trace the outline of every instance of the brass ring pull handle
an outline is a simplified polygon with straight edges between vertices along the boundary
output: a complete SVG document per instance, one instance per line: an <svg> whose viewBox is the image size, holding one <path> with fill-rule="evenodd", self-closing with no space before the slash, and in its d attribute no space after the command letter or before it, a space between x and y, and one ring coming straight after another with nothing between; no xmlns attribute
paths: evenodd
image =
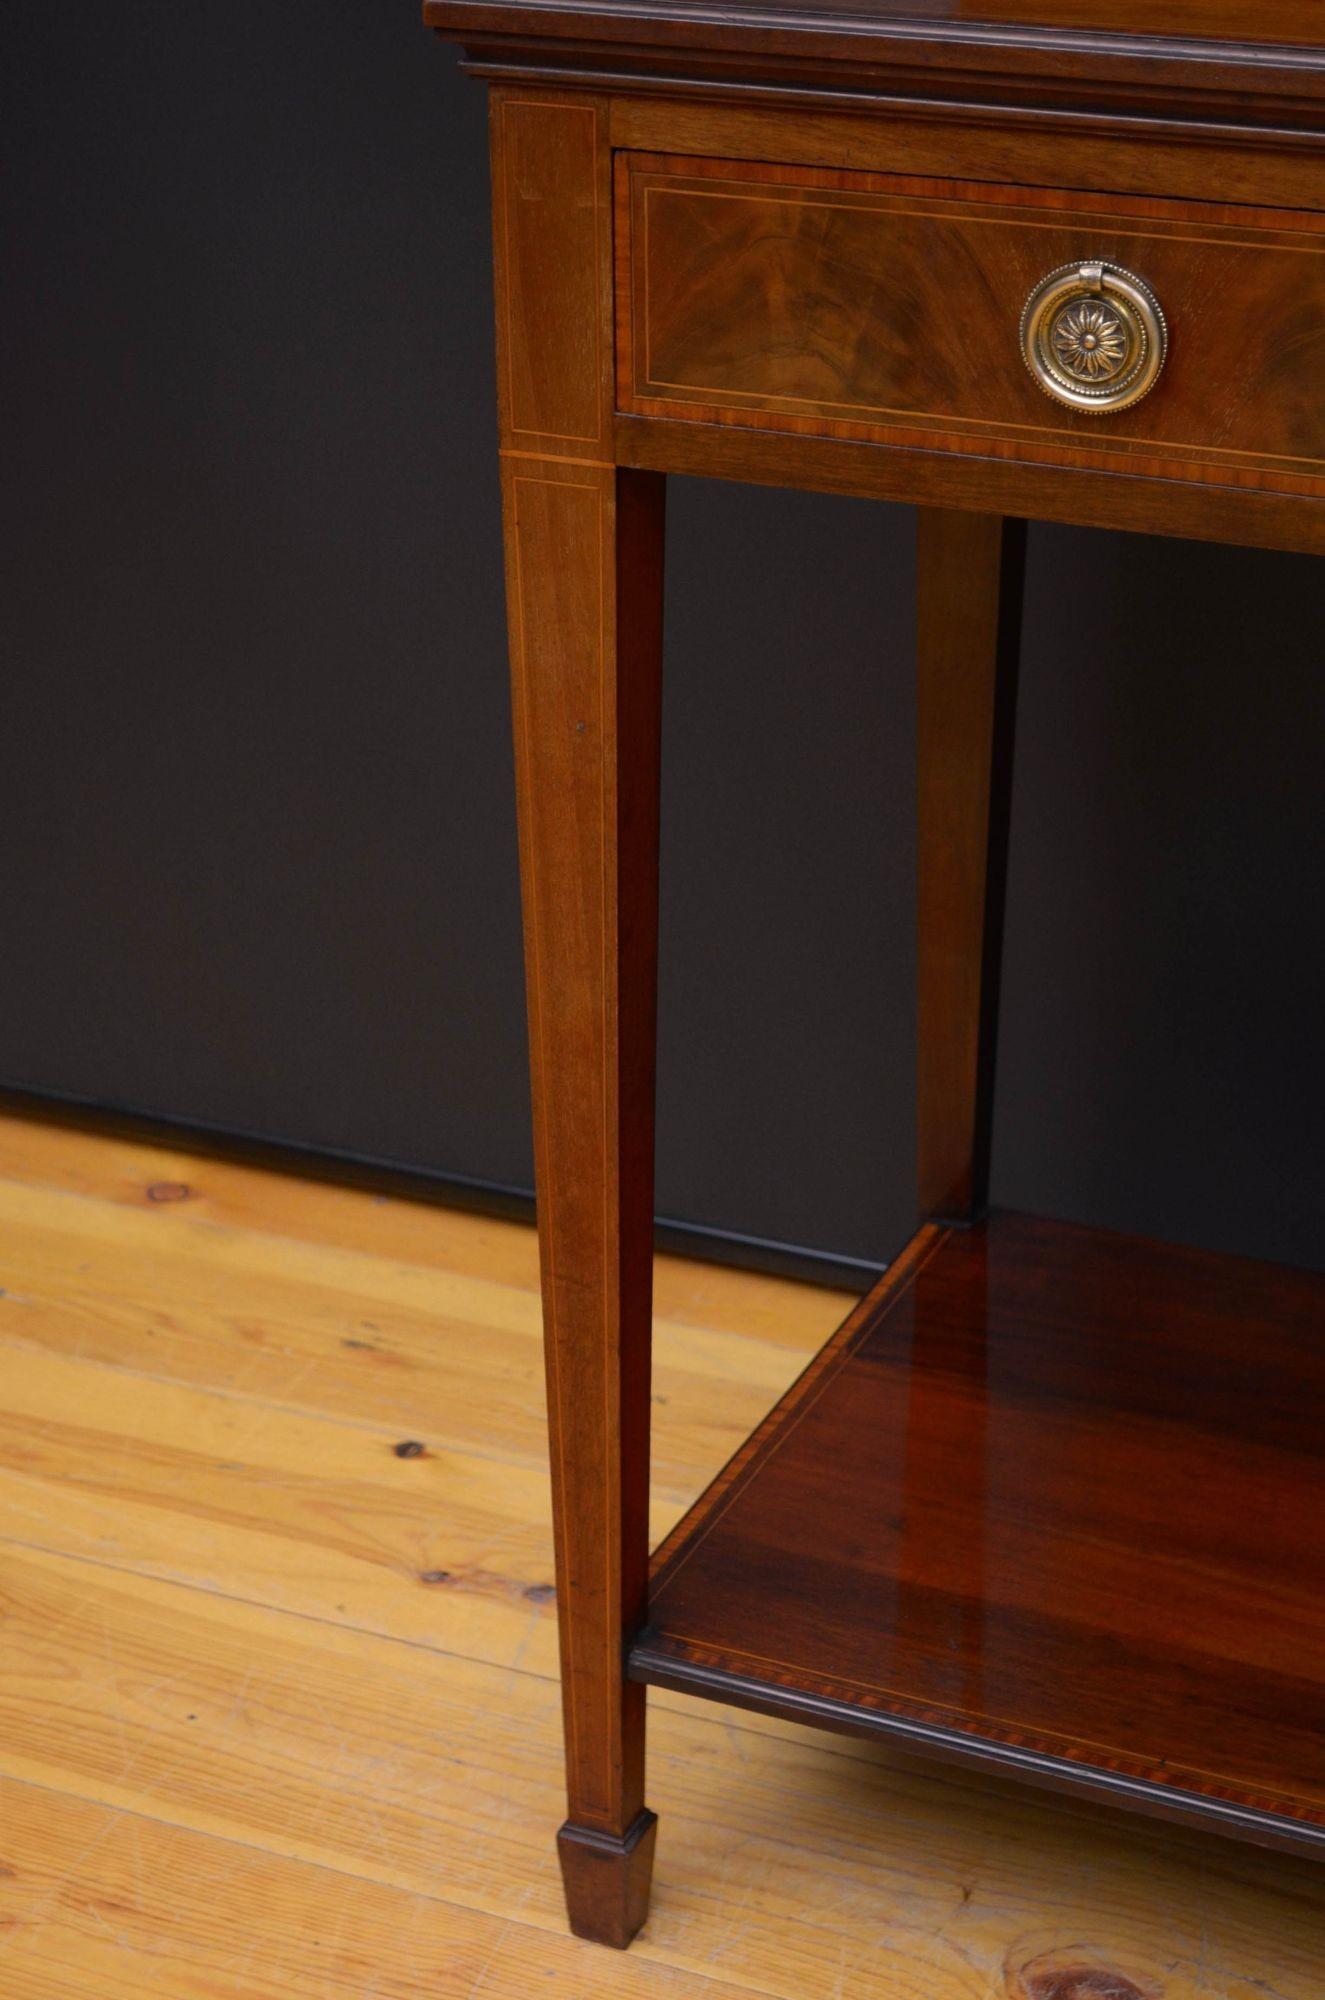
<svg viewBox="0 0 1325 2000"><path fill-rule="evenodd" d="M1168 336L1164 315L1153 293L1139 278L1115 265L1096 261L1062 267L1045 277L1032 294L1022 314L1021 337L1024 358L1039 386L1052 398L1078 411L1103 414L1122 410L1138 402L1154 386L1166 360Z"/></svg>

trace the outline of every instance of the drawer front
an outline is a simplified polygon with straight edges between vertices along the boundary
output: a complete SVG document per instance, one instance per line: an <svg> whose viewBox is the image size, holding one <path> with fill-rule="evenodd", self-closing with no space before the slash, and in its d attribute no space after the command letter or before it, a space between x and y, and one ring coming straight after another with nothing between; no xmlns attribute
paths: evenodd
<svg viewBox="0 0 1325 2000"><path fill-rule="evenodd" d="M625 152L617 157L618 405L624 413L689 419L1317 494L1325 493L1325 217L1301 212L1023 188ZM1022 309L1050 272L1098 265L1134 274L1159 303L1169 336L1163 367L1148 394L1125 408L1070 409L1039 386L1023 354ZM1068 358L1091 380L1078 343Z"/></svg>

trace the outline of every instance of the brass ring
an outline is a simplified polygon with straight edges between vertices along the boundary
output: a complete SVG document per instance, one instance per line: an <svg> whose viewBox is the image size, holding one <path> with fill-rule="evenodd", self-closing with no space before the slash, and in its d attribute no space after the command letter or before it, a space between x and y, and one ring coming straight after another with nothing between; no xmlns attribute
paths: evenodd
<svg viewBox="0 0 1325 2000"><path fill-rule="evenodd" d="M1134 405L1154 387L1167 357L1168 327L1156 297L1142 280L1113 263L1088 261L1059 268L1042 280L1027 302L1021 318L1021 351L1034 378L1046 394L1071 408L1094 415L1118 411Z"/></svg>

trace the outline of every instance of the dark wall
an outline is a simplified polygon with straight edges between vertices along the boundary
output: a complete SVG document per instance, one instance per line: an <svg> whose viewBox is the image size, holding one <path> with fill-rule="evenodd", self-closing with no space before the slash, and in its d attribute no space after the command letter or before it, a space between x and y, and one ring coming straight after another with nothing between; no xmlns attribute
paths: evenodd
<svg viewBox="0 0 1325 2000"><path fill-rule="evenodd" d="M3 511L0 1075L21 1086L482 1181L527 1186L530 1167L493 440L483 96L400 5L232 6L223 15L131 1L108 14L23 8L7 26L4 107ZM996 1195L1047 1210L1310 1263L1325 1252L1321 796L1325 709L1321 572L1309 561L1043 528L1033 531L996 1150ZM909 1224L912 1159L912 526L906 512L851 502L675 481L670 501L659 1203L667 1216L877 1261Z"/></svg>

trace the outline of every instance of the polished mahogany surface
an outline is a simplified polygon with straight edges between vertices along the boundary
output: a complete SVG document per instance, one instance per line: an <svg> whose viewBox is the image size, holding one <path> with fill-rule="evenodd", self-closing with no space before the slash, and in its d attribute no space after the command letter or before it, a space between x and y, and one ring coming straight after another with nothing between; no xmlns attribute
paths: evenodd
<svg viewBox="0 0 1325 2000"><path fill-rule="evenodd" d="M880 31L957 31L975 39L981 30L1029 31L1039 36L1074 34L1173 41L1177 38L1320 48L1325 46L1325 32L1314 0L1174 0L1160 7L1151 0L1002 0L873 0L760 0L748 7L723 6L722 0L595 0L595 12L645 19L665 14L698 22L723 18L754 20L762 14L807 20L842 14L877 25ZM532 9L573 11L572 0L511 0Z"/></svg>
<svg viewBox="0 0 1325 2000"><path fill-rule="evenodd" d="M662 62L712 57L711 79L737 89L803 65L803 81L814 88L879 89L882 71L904 94L975 98L993 85L1013 94L1027 90L1068 102L1063 90L1125 86L1131 116L1153 114L1167 97L1224 97L1224 117L1250 116L1255 99L1273 99L1318 108L1325 94L1325 28L1317 0L1179 0L1162 7L1140 0L864 0L507 0L424 0L424 22L470 47L480 63L514 64L529 76L546 63L582 65L623 79L643 49ZM826 71L853 65L857 76L828 83Z"/></svg>
<svg viewBox="0 0 1325 2000"><path fill-rule="evenodd" d="M626 412L988 453L1048 463L1134 464L1161 476L1325 494L1325 223L1318 212L1118 196L624 151L617 155L618 407ZM1142 273L1171 319L1171 358L1153 394L1111 416L1056 406L1031 377L1015 337L1023 304L1046 273L1091 257Z"/></svg>
<svg viewBox="0 0 1325 2000"><path fill-rule="evenodd" d="M456 42L491 90L498 387L569 1806L559 1845L572 1929L620 1947L644 1921L654 1835L645 1789L645 1682L679 1686L1275 1844L1325 1851L1325 1279L1012 1216L953 1233L985 1206L1023 545L1027 517L1325 552L1325 413L1320 362L1325 194L1325 0L651 0L424 0L425 22ZM647 1498L663 480L674 472L919 502L917 1206L930 1221L679 1529L648 1581ZM1084 417L1043 401L1024 370L1021 311L1052 266L1110 259L1163 291L1170 363L1151 400Z"/></svg>
<svg viewBox="0 0 1325 2000"><path fill-rule="evenodd" d="M1325 32L1316 0L1168 0L1162 7L1153 0L816 0L756 0L750 5L724 4L724 0L508 0L509 11L594 13L643 23L665 17L682 20L755 24L762 17L809 23L841 15L875 27L882 34L922 33L962 40L1007 39L1019 31L1029 39L1072 36L1174 42L1185 40L1325 50ZM465 0L425 0L425 17L433 26L464 11Z"/></svg>
<svg viewBox="0 0 1325 2000"><path fill-rule="evenodd" d="M630 1656L638 1676L800 1716L978 1752L1048 1781L1104 1789L1174 1816L1325 1848L1325 1277L1002 1213L971 1231L932 1231L914 1253L912 1277L857 1315L854 1330L809 1374L661 1551L648 1627Z"/></svg>
<svg viewBox="0 0 1325 2000"><path fill-rule="evenodd" d="M769 11L802 14L833 12L857 14L877 20L930 27L955 26L1092 32L1098 35L1156 36L1309 45L1325 43L1317 0L1217 0L831 0L817 7L806 0L759 0ZM689 0L696 13L703 11L706 0Z"/></svg>

